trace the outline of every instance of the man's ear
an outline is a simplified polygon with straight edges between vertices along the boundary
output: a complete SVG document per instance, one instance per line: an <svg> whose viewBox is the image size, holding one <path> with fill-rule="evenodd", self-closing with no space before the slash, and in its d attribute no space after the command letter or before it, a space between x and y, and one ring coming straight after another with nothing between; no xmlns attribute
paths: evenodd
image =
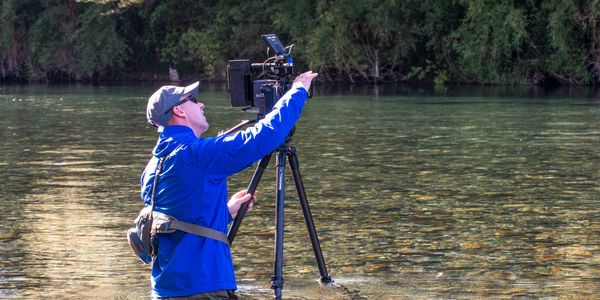
<svg viewBox="0 0 600 300"><path fill-rule="evenodd" d="M182 106L178 105L172 108L172 113L177 116L180 117L184 117L185 115L185 111L180 107Z"/></svg>

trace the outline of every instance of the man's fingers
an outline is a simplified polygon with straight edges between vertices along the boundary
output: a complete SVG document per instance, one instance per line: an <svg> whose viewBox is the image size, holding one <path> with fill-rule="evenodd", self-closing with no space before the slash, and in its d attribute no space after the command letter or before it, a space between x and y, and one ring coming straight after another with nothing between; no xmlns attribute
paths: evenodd
<svg viewBox="0 0 600 300"><path fill-rule="evenodd" d="M299 75L297 77L298 80L309 80L309 81L313 79L318 76L318 73L313 73L312 71L309 71L302 73Z"/></svg>
<svg viewBox="0 0 600 300"><path fill-rule="evenodd" d="M313 78L317 77L318 75L318 73L314 73L311 71L309 71L305 73L304 74L312 79Z"/></svg>
<svg viewBox="0 0 600 300"><path fill-rule="evenodd" d="M258 200L256 198L254 195L250 194L249 195L245 189L234 194L232 198L232 201L235 201L241 205L243 203L247 203L245 202L251 201L250 204L250 208L253 204L252 203Z"/></svg>
<svg viewBox="0 0 600 300"><path fill-rule="evenodd" d="M252 200L251 202L257 201L256 200L256 198L250 194L247 194L243 195L243 196L239 198L242 203L249 202L247 201Z"/></svg>
<svg viewBox="0 0 600 300"><path fill-rule="evenodd" d="M240 198L246 194L246 191L245 190L241 190L234 194L232 198L235 199Z"/></svg>

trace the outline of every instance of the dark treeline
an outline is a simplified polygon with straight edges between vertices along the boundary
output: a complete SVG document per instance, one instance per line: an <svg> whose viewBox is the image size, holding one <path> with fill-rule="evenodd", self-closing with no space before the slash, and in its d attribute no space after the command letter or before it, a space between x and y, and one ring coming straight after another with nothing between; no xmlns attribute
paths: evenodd
<svg viewBox="0 0 600 300"><path fill-rule="evenodd" d="M201 77L214 80L224 79L228 59L248 58L258 63L266 59L265 46L259 36L264 33L277 33L285 44L294 43L294 59L300 70L310 68L319 72L321 80L353 82L392 82L407 81L445 83L509 84L595 84L600 82L600 0L403 0L307 0L303 1L265 0L248 1L218 0L137 0L121 1L99 0L0 0L0 80L35 81L111 80L132 79L166 79L170 68L178 71L182 78Z"/></svg>

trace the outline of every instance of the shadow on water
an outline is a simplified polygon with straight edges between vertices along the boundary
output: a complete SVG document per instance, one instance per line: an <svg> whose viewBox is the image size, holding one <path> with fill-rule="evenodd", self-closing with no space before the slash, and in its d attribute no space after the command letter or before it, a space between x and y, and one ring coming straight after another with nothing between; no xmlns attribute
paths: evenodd
<svg viewBox="0 0 600 300"><path fill-rule="evenodd" d="M359 95L364 96L390 96L394 97L407 96L428 96L451 97L461 97L472 98L476 97L489 98L502 98L506 97L511 98L525 98L529 99L542 98L551 98L555 97L560 99L571 98L587 99L597 103L600 98L600 87L560 86L552 87L532 86L528 85L520 86L489 86L467 85L450 85L446 86L428 85L394 84L381 84L377 85L367 84L321 84L316 83L316 95L333 96L341 96L346 95L355 96Z"/></svg>
<svg viewBox="0 0 600 300"><path fill-rule="evenodd" d="M319 274L291 179L286 177L286 213L284 271L284 297L288 299L591 298L600 293L600 147L600 104L597 89L538 90L527 87L498 88L480 87L420 88L390 85L341 87L318 86L316 95L306 106L292 143L297 147L303 178L328 268L339 288L326 288L317 283ZM156 87L142 86L0 86L0 109L3 113L0 152L0 210L0 298L30 299L51 298L147 299L149 292L149 267L140 265L130 252L124 234L142 205L138 195L138 180L157 135L145 124L144 113L146 100ZM274 173L272 165L261 180L258 205L243 223L232 251L240 290L247 299L270 299L274 229ZM228 107L228 96L221 85L208 85L202 88L211 135L251 116ZM229 179L230 190L245 188L253 171L253 167Z"/></svg>

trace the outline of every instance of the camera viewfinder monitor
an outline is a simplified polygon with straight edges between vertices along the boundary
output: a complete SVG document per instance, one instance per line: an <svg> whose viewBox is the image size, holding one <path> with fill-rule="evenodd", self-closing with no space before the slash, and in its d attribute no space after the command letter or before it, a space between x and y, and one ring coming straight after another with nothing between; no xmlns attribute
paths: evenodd
<svg viewBox="0 0 600 300"><path fill-rule="evenodd" d="M262 35L264 42L268 44L270 48L274 51L276 55L285 55L285 48L275 34L265 34L267 35Z"/></svg>

